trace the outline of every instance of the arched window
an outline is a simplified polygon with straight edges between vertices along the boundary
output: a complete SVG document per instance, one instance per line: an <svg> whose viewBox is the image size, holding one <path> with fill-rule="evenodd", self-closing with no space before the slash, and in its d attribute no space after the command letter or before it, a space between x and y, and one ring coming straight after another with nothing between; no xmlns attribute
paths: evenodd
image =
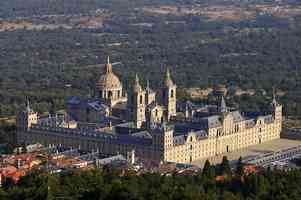
<svg viewBox="0 0 301 200"><path fill-rule="evenodd" d="M158 115L158 110L156 108L155 113L156 118Z"/></svg>
<svg viewBox="0 0 301 200"><path fill-rule="evenodd" d="M143 96L141 94L139 100L140 104L144 103L143 102Z"/></svg>
<svg viewBox="0 0 301 200"><path fill-rule="evenodd" d="M121 95L119 94L121 93L119 89L118 92L118 97L119 99Z"/></svg>
<svg viewBox="0 0 301 200"><path fill-rule="evenodd" d="M175 97L174 96L174 90L171 90L171 98Z"/></svg>

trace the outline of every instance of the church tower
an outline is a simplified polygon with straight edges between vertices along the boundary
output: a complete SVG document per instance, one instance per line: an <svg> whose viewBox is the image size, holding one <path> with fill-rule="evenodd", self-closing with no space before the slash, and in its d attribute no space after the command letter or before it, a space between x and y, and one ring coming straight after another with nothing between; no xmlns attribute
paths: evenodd
<svg viewBox="0 0 301 200"><path fill-rule="evenodd" d="M167 120L170 120L171 117L176 115L176 86L173 82L171 78L169 69L167 69L162 90L162 96L163 104L166 110L165 117L166 115Z"/></svg>
<svg viewBox="0 0 301 200"><path fill-rule="evenodd" d="M136 74L135 80L131 90L128 96L128 102L129 118L134 121L135 125L137 128L141 128L144 123L146 119L145 118L146 105L145 104L145 92L140 84L138 75Z"/></svg>
<svg viewBox="0 0 301 200"><path fill-rule="evenodd" d="M277 102L275 92L273 92L273 99L271 105L272 110L272 114L274 118L276 123L280 123L281 125L282 121L282 105Z"/></svg>
<svg viewBox="0 0 301 200"><path fill-rule="evenodd" d="M24 108L24 107L19 110L16 117L17 136L17 143L20 144L26 141L26 133L30 128L32 125L33 124L37 124L38 122L38 114L31 109L30 106L29 101L27 101L25 109Z"/></svg>
<svg viewBox="0 0 301 200"><path fill-rule="evenodd" d="M156 92L155 92L150 88L150 84L148 79L147 81L147 85L145 90L146 92L146 98L145 96L146 104L147 106L155 102L156 100Z"/></svg>
<svg viewBox="0 0 301 200"><path fill-rule="evenodd" d="M280 138L281 133L282 129L282 105L277 102L275 92L273 92L273 99L271 105L272 117L273 115L274 121L273 126L274 130L274 134L275 138Z"/></svg>

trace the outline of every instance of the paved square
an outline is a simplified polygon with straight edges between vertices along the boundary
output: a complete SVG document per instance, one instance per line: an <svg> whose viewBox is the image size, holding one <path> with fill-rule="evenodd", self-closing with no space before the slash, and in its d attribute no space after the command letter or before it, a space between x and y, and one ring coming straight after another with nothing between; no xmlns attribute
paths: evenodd
<svg viewBox="0 0 301 200"><path fill-rule="evenodd" d="M301 141L299 140L280 139L276 139L271 141L256 145L255 145L235 151L229 153L225 153L220 155L209 158L210 163L213 164L217 164L221 163L223 155L227 156L228 160L236 160L240 157L245 158L253 156L271 152L278 151L282 149L284 149L296 146L301 145ZM201 159L203 160L194 161L192 164L202 167L207 159Z"/></svg>

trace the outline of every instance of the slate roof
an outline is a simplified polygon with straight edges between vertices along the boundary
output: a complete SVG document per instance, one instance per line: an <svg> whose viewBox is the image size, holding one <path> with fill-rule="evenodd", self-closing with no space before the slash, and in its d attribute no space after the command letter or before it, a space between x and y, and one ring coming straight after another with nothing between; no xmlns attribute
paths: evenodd
<svg viewBox="0 0 301 200"><path fill-rule="evenodd" d="M65 99L67 105L76 106L77 106L84 109L89 108L93 109L97 111L105 110L105 109L109 108L109 107L106 102L99 99L87 98L82 98L75 96L69 96L71 97L67 97L66 100Z"/></svg>
<svg viewBox="0 0 301 200"><path fill-rule="evenodd" d="M145 138L152 139L152 137L149 132L145 131L142 131L138 132L131 134L132 136L141 138Z"/></svg>
<svg viewBox="0 0 301 200"><path fill-rule="evenodd" d="M234 111L232 112L231 113L232 117L233 115L233 119L235 123L240 122L246 120L244 118L239 111Z"/></svg>
<svg viewBox="0 0 301 200"><path fill-rule="evenodd" d="M205 127L210 128L214 128L222 126L222 124L220 120L220 117L218 115L214 115L212 116L206 117L202 119L201 118L201 122Z"/></svg>
<svg viewBox="0 0 301 200"><path fill-rule="evenodd" d="M273 123L274 119L272 115L268 115L264 116L264 122L268 124L269 123Z"/></svg>
<svg viewBox="0 0 301 200"><path fill-rule="evenodd" d="M185 143L187 138L190 134L194 134L196 135L196 139L199 140L207 139L208 137L208 135L206 131L202 130L197 130L199 131L187 132L184 134L177 135L173 137L173 144L176 145L181 145Z"/></svg>

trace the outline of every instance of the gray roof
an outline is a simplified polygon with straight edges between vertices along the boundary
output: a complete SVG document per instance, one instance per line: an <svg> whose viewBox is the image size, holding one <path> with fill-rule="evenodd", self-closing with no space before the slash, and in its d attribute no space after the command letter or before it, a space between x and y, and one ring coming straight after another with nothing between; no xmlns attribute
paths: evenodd
<svg viewBox="0 0 301 200"><path fill-rule="evenodd" d="M110 164L115 161L126 161L125 157L121 155L117 155L115 156L114 156L102 159L98 159L96 160L97 164L106 165L106 164Z"/></svg>
<svg viewBox="0 0 301 200"><path fill-rule="evenodd" d="M220 120L220 116L216 115L211 116L207 117L206 117L201 120L203 124L204 123L205 123L204 125L209 128L214 128L222 126L222 124Z"/></svg>
<svg viewBox="0 0 301 200"><path fill-rule="evenodd" d="M220 108L220 110L223 114L223 112L227 112L228 109L227 108L224 97L222 96Z"/></svg>
<svg viewBox="0 0 301 200"><path fill-rule="evenodd" d="M132 136L141 138L145 138L152 139L152 137L149 132L145 131L142 131L138 132L131 134Z"/></svg>
<svg viewBox="0 0 301 200"><path fill-rule="evenodd" d="M198 140L207 139L208 137L208 133L204 130L200 130L195 132L197 139Z"/></svg>
<svg viewBox="0 0 301 200"><path fill-rule="evenodd" d="M184 134L180 135L177 135L173 137L173 144L176 145L181 145L185 143L187 138L190 134L194 134L196 135L196 139L198 140L207 139L208 137L208 135L206 131L202 130L197 130L199 131L188 132Z"/></svg>
<svg viewBox="0 0 301 200"><path fill-rule="evenodd" d="M244 118L239 111L233 111L232 113L231 111L232 118L233 116L233 121L236 122L240 122L246 120Z"/></svg>
<svg viewBox="0 0 301 200"><path fill-rule="evenodd" d="M264 124L265 123L269 124L267 123L273 123L274 119L272 115L265 115L267 116L263 116L264 120Z"/></svg>
<svg viewBox="0 0 301 200"><path fill-rule="evenodd" d="M80 108L87 109L85 108L90 108L94 110L99 111L104 110L109 108L109 107L106 102L103 101L99 99L87 98L82 98L75 96L71 96L66 98L66 104L70 106L74 106Z"/></svg>

